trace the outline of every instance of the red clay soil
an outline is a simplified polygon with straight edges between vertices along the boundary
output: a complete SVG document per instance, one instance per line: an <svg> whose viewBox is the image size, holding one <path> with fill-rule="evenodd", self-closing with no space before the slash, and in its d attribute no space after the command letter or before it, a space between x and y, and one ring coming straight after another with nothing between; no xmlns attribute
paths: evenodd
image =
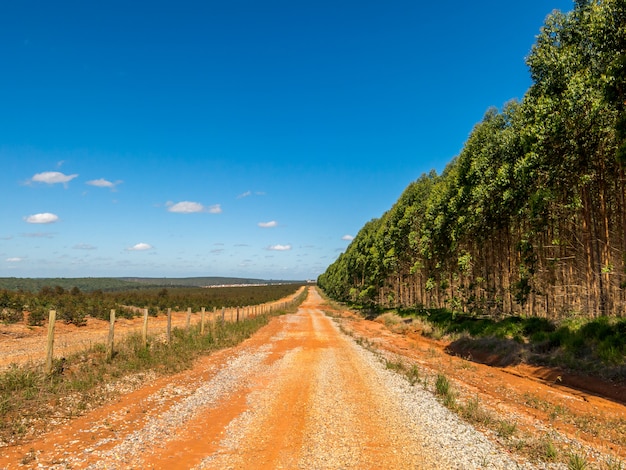
<svg viewBox="0 0 626 470"><path fill-rule="evenodd" d="M461 401L476 398L489 411L516 424L518 431L538 439L556 433L571 438L600 452L626 462L626 388L587 378L570 376L558 371L524 365L495 367L452 355L447 352L448 343L425 338L417 333L396 334L379 322L363 320L349 311L336 309L309 295L305 308L322 310L338 318L343 329L376 349L390 353L409 363L417 364L423 377L443 372L450 380ZM311 326L292 332L284 340L276 341L277 335L285 334L286 317L278 317L239 347L221 351L199 360L192 370L170 377L163 377L133 392L120 395L117 401L96 409L30 441L0 449L0 469L29 468L27 456L33 455L32 468L46 468L62 461L64 455L74 455L89 447L91 442L111 439L99 449L114 448L121 434L126 436L143 427L149 418L172 406L172 402L181 399L174 396L147 407L146 397L167 386L183 387L210 380L220 366L244 348L258 348L271 344L273 349L264 362L271 364L289 351L302 350L300 361L315 361L314 350L335 346L339 339L331 336L327 327L314 331ZM245 411L252 391L262 389L269 382L259 376L252 388L241 388L219 407L214 407L188 422L155 451L140 457L141 466L131 468L190 468L199 464L202 458L219 450L220 440L228 425ZM237 468L284 468L286 451L300 449L305 434L304 417L310 383L296 375L284 377L279 388L279 399L273 401L263 424L263 434L252 435L250 447L243 450ZM35 341L29 338L44 334L37 329L30 330L3 326L0 330L0 353L19 351L8 358L0 354L0 364L37 358L38 352L27 350ZM62 341L70 349L107 336L108 323L89 320L86 327L61 326L60 332L66 335ZM372 422L362 427L380 433L374 439L381 439L380 424ZM84 468L95 462L87 456L84 465L70 468ZM394 459L392 455L377 455L375 459ZM356 398L365 391L360 389L350 392ZM392 468L401 468L398 463L388 460ZM362 387L355 381L354 387ZM322 315L319 322L326 321Z"/></svg>

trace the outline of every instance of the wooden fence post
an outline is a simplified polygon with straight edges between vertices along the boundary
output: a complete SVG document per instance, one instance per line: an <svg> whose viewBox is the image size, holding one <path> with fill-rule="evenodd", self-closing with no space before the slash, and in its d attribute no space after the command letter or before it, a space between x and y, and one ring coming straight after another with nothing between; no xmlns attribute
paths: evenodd
<svg viewBox="0 0 626 470"><path fill-rule="evenodd" d="M186 325L186 329L189 330L190 325L191 313L191 309L189 306L187 309Z"/></svg>
<svg viewBox="0 0 626 470"><path fill-rule="evenodd" d="M171 331L172 319L171 308L167 308L167 342L170 343L171 343Z"/></svg>
<svg viewBox="0 0 626 470"><path fill-rule="evenodd" d="M225 307L222 307L221 319L222 325L223 327L225 320Z"/></svg>
<svg viewBox="0 0 626 470"><path fill-rule="evenodd" d="M236 322L239 322L239 318L240 310L239 306L237 306L236 311Z"/></svg>
<svg viewBox="0 0 626 470"><path fill-rule="evenodd" d="M148 322L148 308L145 308L143 312L144 314L143 318L142 339L144 348L148 347L147 346L147 342Z"/></svg>
<svg viewBox="0 0 626 470"><path fill-rule="evenodd" d="M204 335L205 317L205 307L202 307L201 310L201 319L200 334L203 335Z"/></svg>
<svg viewBox="0 0 626 470"><path fill-rule="evenodd" d="M110 360L113 358L114 348L114 332L115 316L116 312L115 309L110 309L110 319L109 332L107 346L107 359Z"/></svg>
<svg viewBox="0 0 626 470"><path fill-rule="evenodd" d="M56 310L50 310L49 313L48 336L47 339L47 353L45 367L45 373L49 375L52 371L53 354L54 334L55 325L56 317Z"/></svg>

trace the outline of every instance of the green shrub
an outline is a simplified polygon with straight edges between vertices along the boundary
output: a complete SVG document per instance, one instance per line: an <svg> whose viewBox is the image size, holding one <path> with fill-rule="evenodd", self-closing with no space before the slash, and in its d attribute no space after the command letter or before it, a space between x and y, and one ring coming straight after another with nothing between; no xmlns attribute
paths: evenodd
<svg viewBox="0 0 626 470"><path fill-rule="evenodd" d="M437 376L435 384L435 391L437 395L441 397L445 406L449 408L454 408L456 404L455 396L453 392L449 381L447 377L440 373Z"/></svg>
<svg viewBox="0 0 626 470"><path fill-rule="evenodd" d="M42 326L49 317L49 309L43 306L38 306L31 309L29 313L27 323L31 326Z"/></svg>
<svg viewBox="0 0 626 470"><path fill-rule="evenodd" d="M13 308L0 308L0 322L5 323L18 323L23 321L24 315L21 309Z"/></svg>

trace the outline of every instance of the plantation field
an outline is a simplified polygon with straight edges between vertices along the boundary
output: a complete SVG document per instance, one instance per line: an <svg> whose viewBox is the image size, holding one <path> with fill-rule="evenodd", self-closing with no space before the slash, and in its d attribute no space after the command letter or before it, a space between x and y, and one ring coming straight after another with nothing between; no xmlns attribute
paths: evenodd
<svg viewBox="0 0 626 470"><path fill-rule="evenodd" d="M291 298L300 287L297 283L285 285L229 287L209 289L187 288L170 289L152 289L103 294L74 294L61 288L45 290L37 294L19 294L7 291L0 293L0 312L7 316L7 311L12 311L13 315L0 324L0 369L13 364L37 363L42 361L46 355L47 314L50 309L59 309L55 331L55 356L62 357L77 351L87 349L97 343L106 343L109 330L109 309L116 309L115 336L121 338L133 333L140 333L143 325L142 309L147 308L151 313L149 320L149 335L163 335L166 330L167 322L166 309L172 309L172 327L185 327L187 322L187 308L192 308L191 325L200 322L200 308L205 307L207 323L213 319L212 315L220 316L224 307L227 321L233 321L237 307L254 306L264 304L270 305L282 298ZM24 307L19 309L17 301L1 303L2 299L10 299L12 294L18 297ZM90 316L85 312L94 312ZM39 313L35 320L35 313Z"/></svg>

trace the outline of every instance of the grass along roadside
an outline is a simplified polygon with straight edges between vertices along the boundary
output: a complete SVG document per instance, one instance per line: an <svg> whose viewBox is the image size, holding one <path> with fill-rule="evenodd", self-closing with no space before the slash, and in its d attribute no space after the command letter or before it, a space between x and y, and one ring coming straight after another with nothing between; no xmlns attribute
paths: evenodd
<svg viewBox="0 0 626 470"><path fill-rule="evenodd" d="M108 361L105 344L97 344L86 350L55 361L53 371L50 375L45 374L41 365L12 366L0 374L0 448L33 438L50 427L82 414L118 396L119 390L132 391L156 376L169 375L191 368L196 359L211 352L237 345L268 323L271 316L294 312L306 296L306 290L291 307L268 314L261 315L233 323L216 322L215 327L206 329L205 334L201 336L199 324L188 329L176 328L172 329L172 342L166 342L162 335L150 336L145 348L140 334L129 335L116 345L114 357Z"/></svg>
<svg viewBox="0 0 626 470"><path fill-rule="evenodd" d="M626 318L597 317L591 318L573 314L556 321L535 317L518 317L512 316L495 319L491 317L459 313L444 309L407 309L403 310L391 310L378 316L377 320L396 333L416 331L427 337L450 342L450 350L464 357L478 351L497 356L500 366L521 363L557 367L573 372L592 375L618 382L626 382Z"/></svg>

